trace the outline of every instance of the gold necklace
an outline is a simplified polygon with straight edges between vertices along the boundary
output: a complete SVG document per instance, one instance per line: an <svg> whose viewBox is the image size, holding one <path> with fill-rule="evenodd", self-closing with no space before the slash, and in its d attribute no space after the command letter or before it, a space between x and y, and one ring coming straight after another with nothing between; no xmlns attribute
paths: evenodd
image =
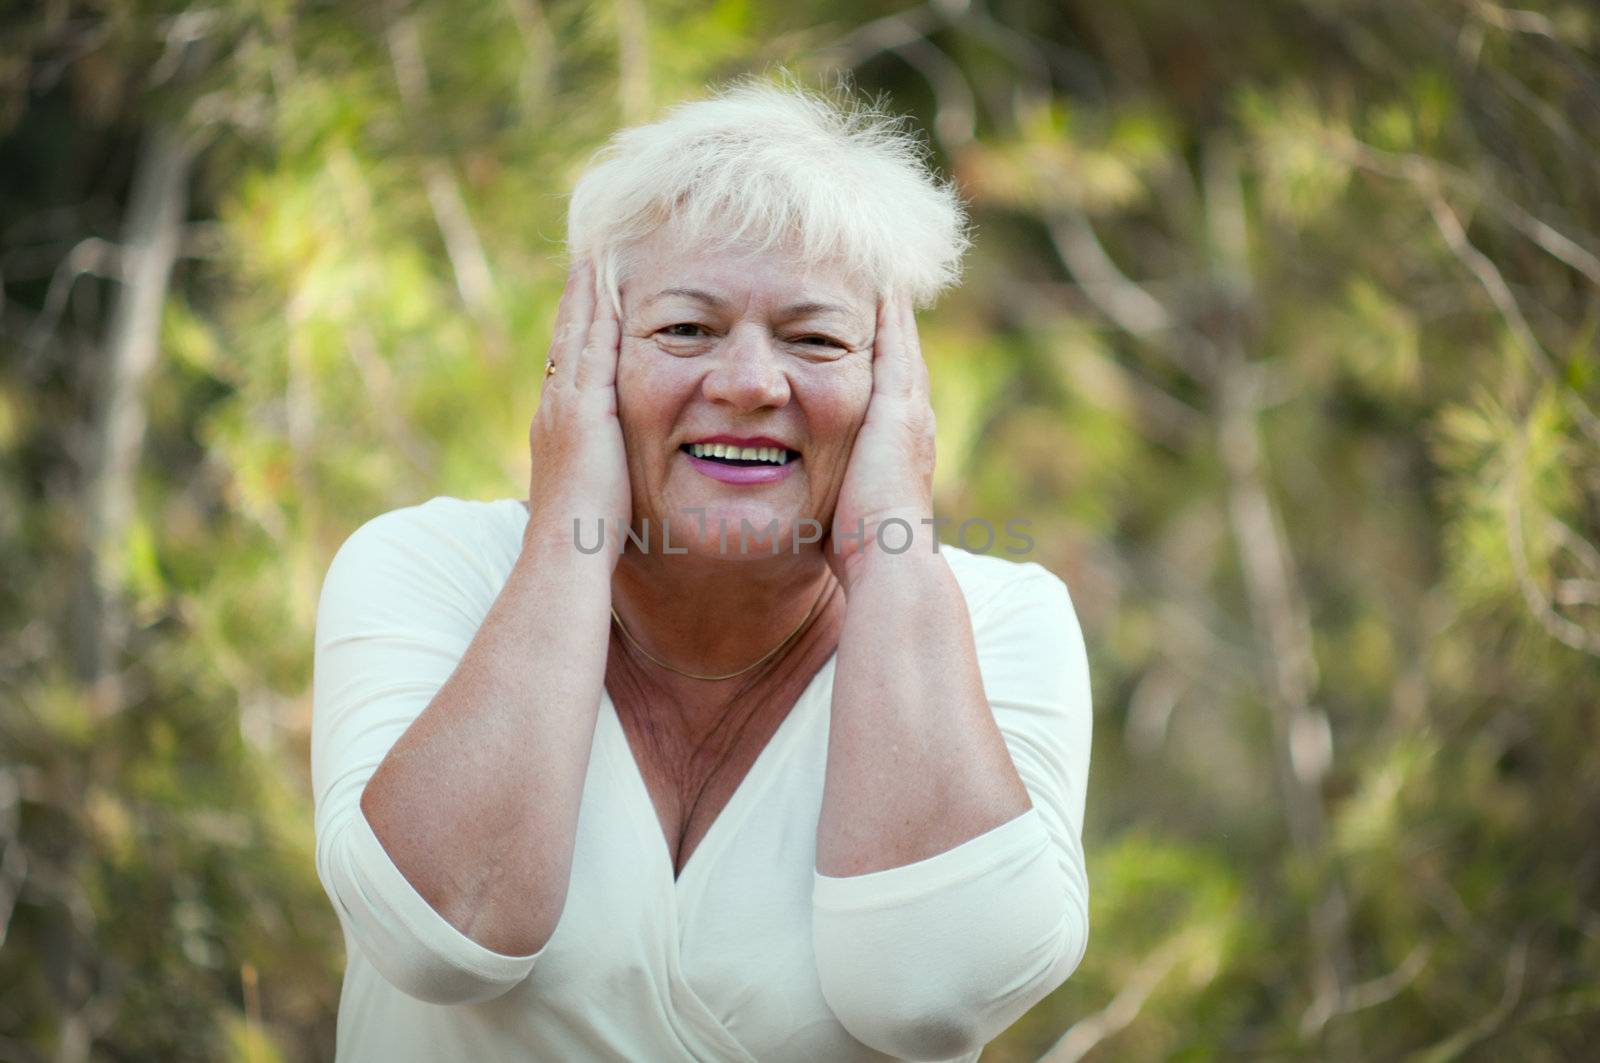
<svg viewBox="0 0 1600 1063"><path fill-rule="evenodd" d="M710 675L694 673L679 669L657 658L644 648L629 632L613 606L610 612L620 632L627 642L650 661L665 669L685 677L698 680L719 681L735 677L749 671L769 659L795 638L810 619L829 590L825 583L823 590L801 621L783 640L751 664L735 671L720 675Z"/></svg>

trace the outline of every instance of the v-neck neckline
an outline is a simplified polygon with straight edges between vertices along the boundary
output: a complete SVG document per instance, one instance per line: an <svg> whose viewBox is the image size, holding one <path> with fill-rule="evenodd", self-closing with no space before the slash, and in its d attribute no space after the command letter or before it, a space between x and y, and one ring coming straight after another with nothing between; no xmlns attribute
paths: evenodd
<svg viewBox="0 0 1600 1063"><path fill-rule="evenodd" d="M689 855L681 870L674 874L673 852L643 773L609 692L602 687L602 705L620 745L621 769L629 777L636 804L641 811L641 826L650 838L649 847L662 865L675 894L683 893L700 866L710 861L727 833L737 827L748 814L747 807L755 791L767 783L775 762L789 745L813 705L820 700L819 685L831 681L837 653L835 649L819 666L791 708L769 738Z"/></svg>

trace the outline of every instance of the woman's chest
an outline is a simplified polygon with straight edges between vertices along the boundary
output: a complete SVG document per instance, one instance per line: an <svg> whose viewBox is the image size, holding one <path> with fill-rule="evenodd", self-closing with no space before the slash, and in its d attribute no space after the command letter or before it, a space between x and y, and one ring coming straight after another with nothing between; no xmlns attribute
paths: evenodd
<svg viewBox="0 0 1600 1063"><path fill-rule="evenodd" d="M666 738L652 732L629 711L618 705L618 722L633 769L647 796L675 882L681 877L686 866L724 812L780 728L783 719L769 711L753 713L747 718L729 719L727 734L716 734L697 744L678 736Z"/></svg>
<svg viewBox="0 0 1600 1063"><path fill-rule="evenodd" d="M583 800L566 905L555 933L527 982L506 999L504 1008L530 1021L572 1022L597 1008L623 1018L614 1033L622 1038L629 1024L659 1027L660 1036L681 1040L690 1059L878 1059L839 1027L821 993L810 935L816 829L826 748L826 724L813 717L789 717L763 751L679 878L675 878L658 821L610 700L603 704Z"/></svg>
<svg viewBox="0 0 1600 1063"><path fill-rule="evenodd" d="M785 727L785 721L805 704L825 699L820 673L829 656L826 645L808 646L809 656L730 695L701 684L661 684L656 677L644 678L621 656L608 660L606 694L624 739L623 775L635 774L647 793L675 879L679 877L759 764L782 757L782 751L766 752L781 739L792 743L800 727Z"/></svg>

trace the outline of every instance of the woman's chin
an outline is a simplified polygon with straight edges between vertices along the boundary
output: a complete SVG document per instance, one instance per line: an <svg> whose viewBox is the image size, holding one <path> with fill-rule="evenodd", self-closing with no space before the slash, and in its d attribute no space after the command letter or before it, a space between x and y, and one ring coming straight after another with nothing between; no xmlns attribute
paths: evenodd
<svg viewBox="0 0 1600 1063"><path fill-rule="evenodd" d="M688 504L667 513L664 520L650 520L648 547L632 542L629 549L646 549L651 553L737 560L771 557L777 554L794 554L816 549L823 533L823 525L790 508L749 502L733 503L708 501L702 505ZM643 521L635 521L635 533L643 532Z"/></svg>

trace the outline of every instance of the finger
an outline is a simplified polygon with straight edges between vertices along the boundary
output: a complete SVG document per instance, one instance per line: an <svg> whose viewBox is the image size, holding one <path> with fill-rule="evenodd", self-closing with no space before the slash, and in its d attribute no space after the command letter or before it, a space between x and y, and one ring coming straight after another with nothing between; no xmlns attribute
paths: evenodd
<svg viewBox="0 0 1600 1063"><path fill-rule="evenodd" d="M914 306L909 298L903 298L901 302L902 326L902 346L911 365L913 380L912 394L927 401L931 393L931 388L927 363L920 346L920 338L916 323Z"/></svg>
<svg viewBox="0 0 1600 1063"><path fill-rule="evenodd" d="M535 425L550 416L551 403L570 383L584 335L578 329L587 327L588 308L591 302L588 291L592 271L586 256L578 256L571 264L559 304L546 363L540 374L540 400L534 417Z"/></svg>
<svg viewBox="0 0 1600 1063"><path fill-rule="evenodd" d="M911 394L915 379L912 366L906 356L903 320L898 296L890 296L880 305L877 331L874 346L874 394L896 399L904 399Z"/></svg>
<svg viewBox="0 0 1600 1063"><path fill-rule="evenodd" d="M556 364L555 372L543 380L546 387L563 385L571 382L592 322L594 281L592 264L587 257L580 257L574 264L562 297L549 356Z"/></svg>
<svg viewBox="0 0 1600 1063"><path fill-rule="evenodd" d="M599 284L591 283L590 322L584 345L575 365L574 384L582 389L615 387L621 329L612 300Z"/></svg>
<svg viewBox="0 0 1600 1063"><path fill-rule="evenodd" d="M558 303L557 312L552 325L550 351L552 357L558 357L563 344L563 339L575 315L575 293L580 281L584 261L581 257L574 259L570 265Z"/></svg>
<svg viewBox="0 0 1600 1063"><path fill-rule="evenodd" d="M572 297L583 263L583 257L574 257L569 264L568 271L564 279L563 289L558 301L557 316L558 323L570 319L572 312Z"/></svg>

